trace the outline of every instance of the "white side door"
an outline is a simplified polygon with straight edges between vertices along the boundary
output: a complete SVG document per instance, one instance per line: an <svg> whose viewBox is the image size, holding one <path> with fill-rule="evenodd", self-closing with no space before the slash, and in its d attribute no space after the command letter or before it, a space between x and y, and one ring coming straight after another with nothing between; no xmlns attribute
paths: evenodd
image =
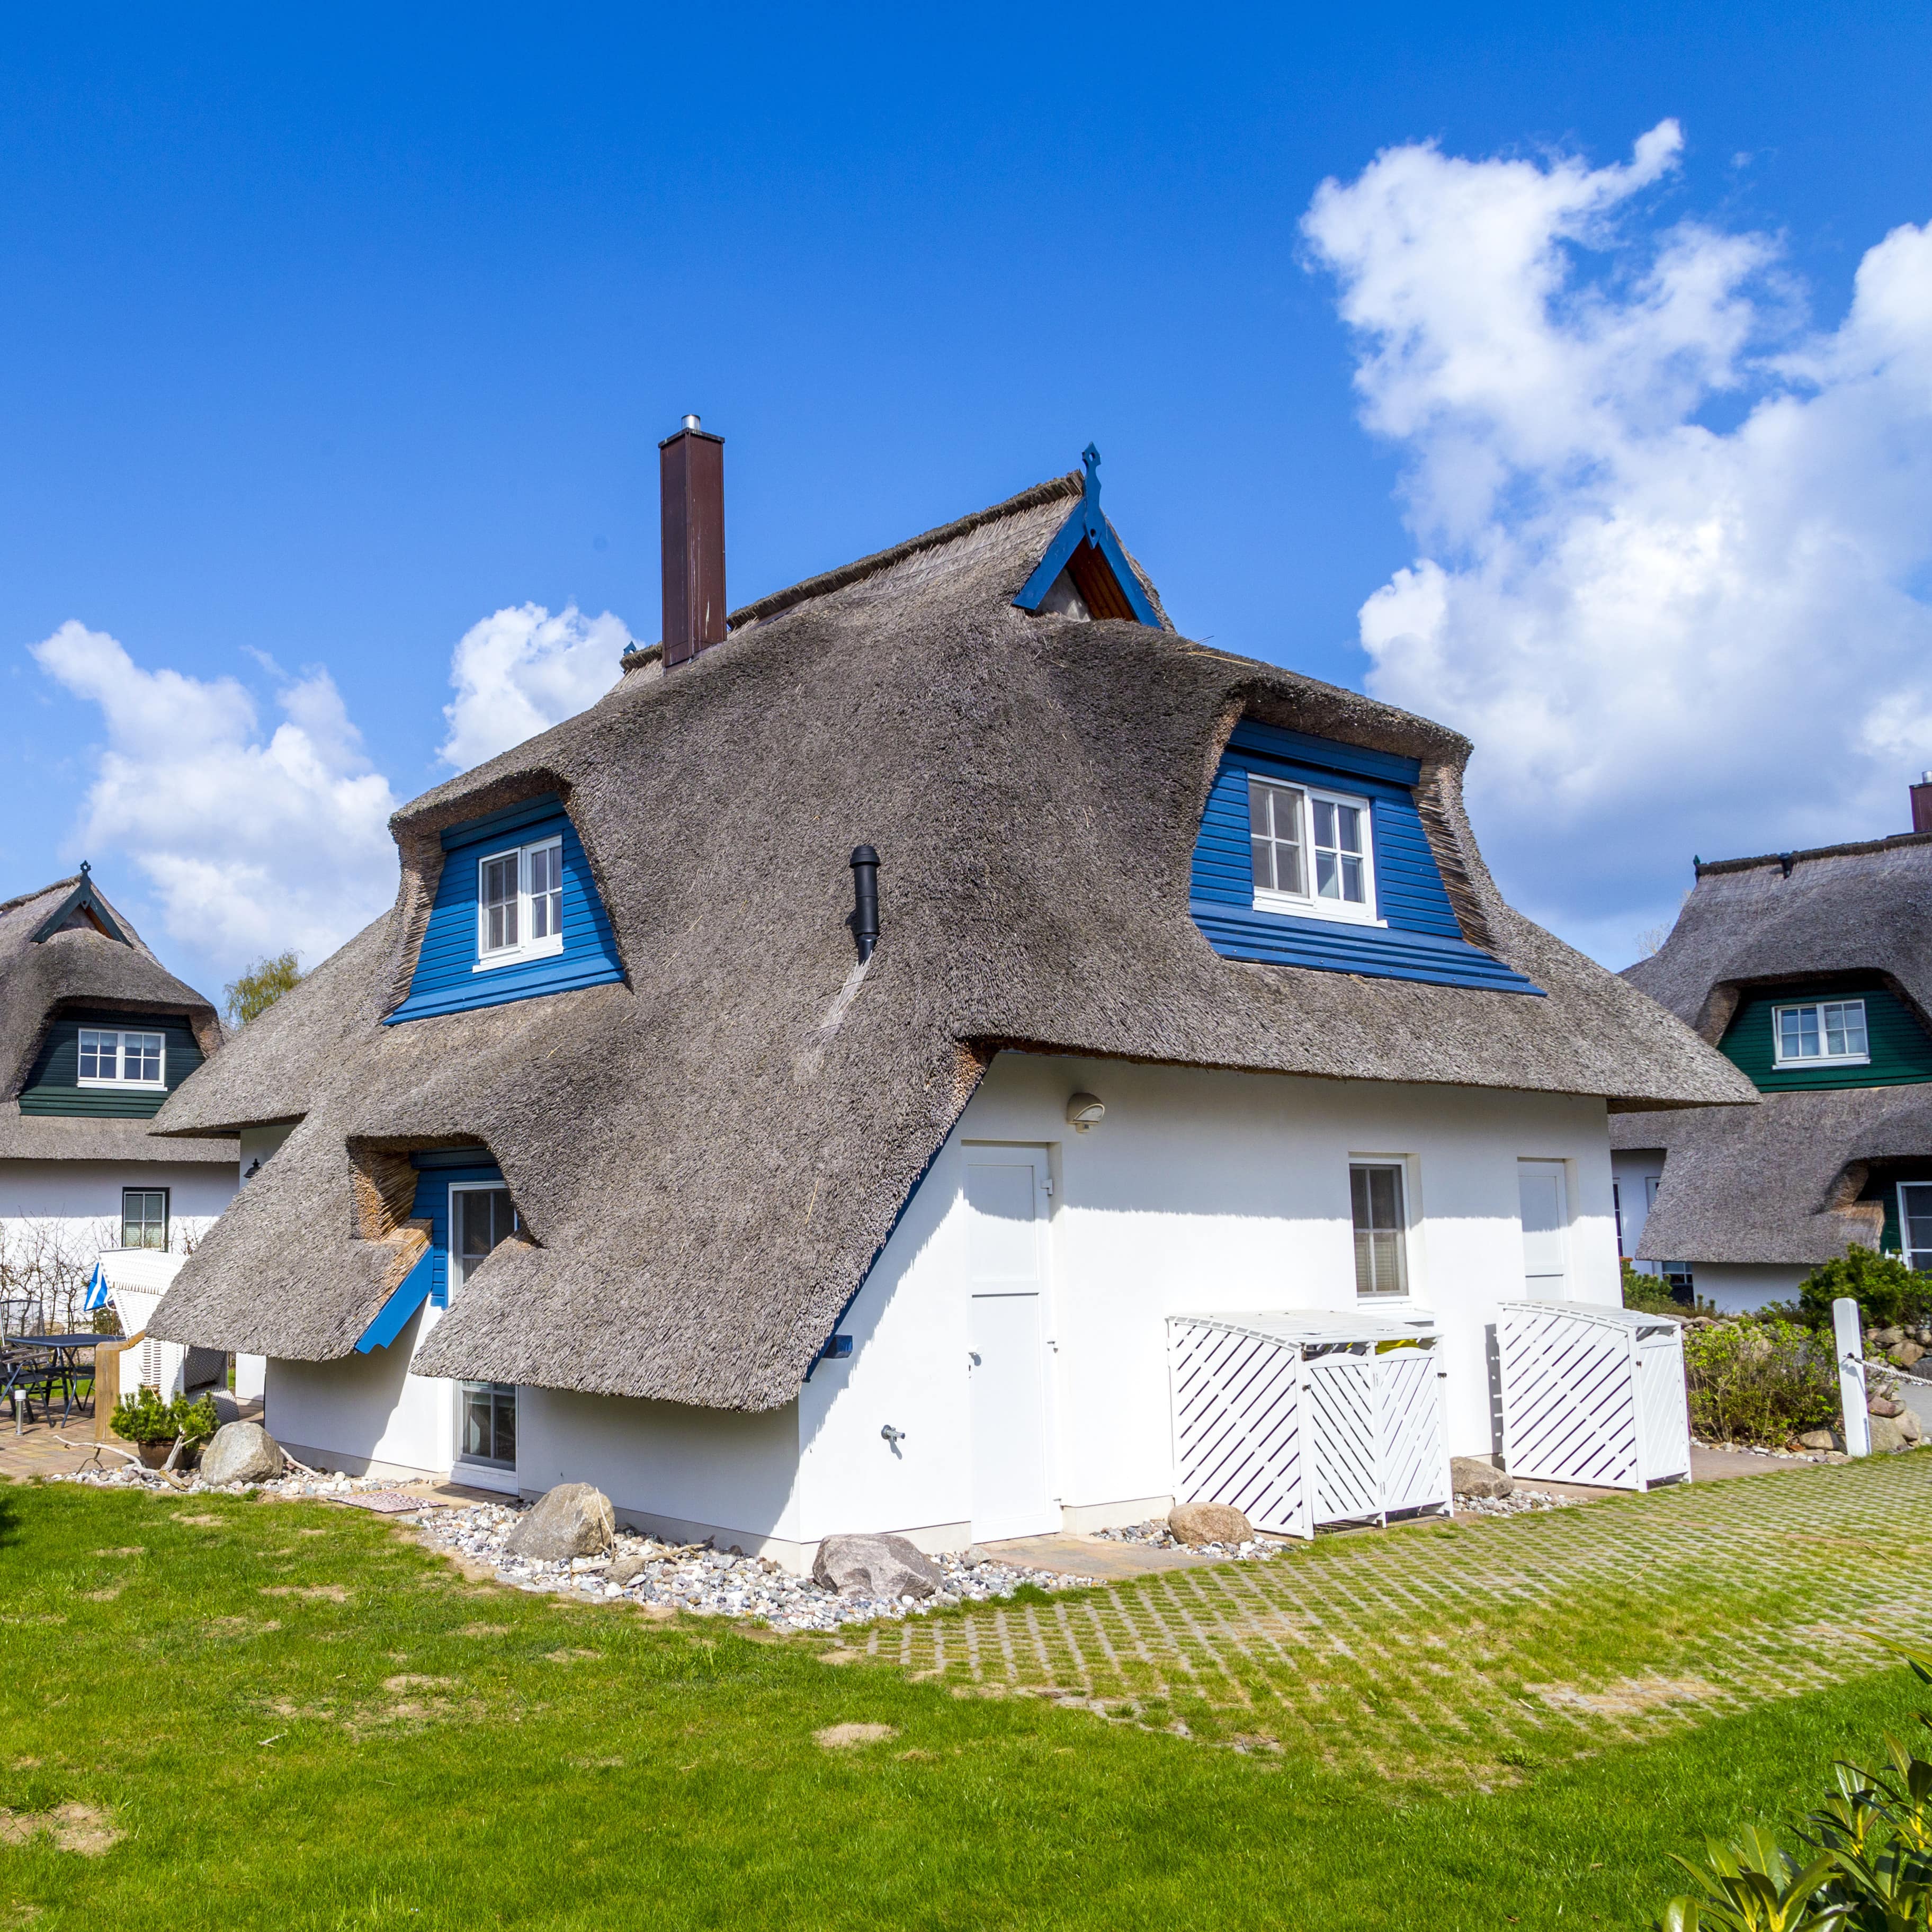
<svg viewBox="0 0 1932 1932"><path fill-rule="evenodd" d="M1526 1295L1534 1300L1562 1300L1568 1295L1567 1230L1568 1219L1565 1166L1561 1161L1526 1160L1518 1162Z"/></svg>
<svg viewBox="0 0 1932 1932"><path fill-rule="evenodd" d="M971 1424L973 1437L972 1529L976 1541L1048 1533L1060 1528L1060 1513L1052 1501L1048 1465L1045 1314L1045 1166L1043 1156L1022 1150L981 1149L968 1153L965 1189Z"/></svg>

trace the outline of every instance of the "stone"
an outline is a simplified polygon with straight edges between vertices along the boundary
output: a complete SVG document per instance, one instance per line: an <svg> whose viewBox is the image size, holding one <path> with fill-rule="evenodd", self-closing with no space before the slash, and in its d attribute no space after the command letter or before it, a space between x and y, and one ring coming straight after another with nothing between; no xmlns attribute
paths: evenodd
<svg viewBox="0 0 1932 1932"><path fill-rule="evenodd" d="M649 1566L649 1560L638 1555L618 1558L612 1561L604 1574L610 1582L622 1586L628 1584L644 1573Z"/></svg>
<svg viewBox="0 0 1932 1932"><path fill-rule="evenodd" d="M279 1478L285 1470L285 1456L276 1440L257 1422L237 1420L228 1422L218 1429L202 1452L199 1471L204 1482L214 1486L232 1482L262 1483Z"/></svg>
<svg viewBox="0 0 1932 1932"><path fill-rule="evenodd" d="M1888 1418L1874 1416L1869 1420L1872 1454L1898 1453L1910 1445L1899 1424Z"/></svg>
<svg viewBox="0 0 1932 1932"><path fill-rule="evenodd" d="M834 1536L821 1541L812 1568L813 1581L842 1595L864 1595L894 1599L908 1595L921 1599L931 1595L945 1582L942 1570L906 1538L894 1534Z"/></svg>
<svg viewBox="0 0 1932 1932"><path fill-rule="evenodd" d="M1902 1340L1888 1350L1889 1358L1898 1366L1909 1368L1922 1359L1926 1352L1918 1342L1910 1340Z"/></svg>
<svg viewBox="0 0 1932 1932"><path fill-rule="evenodd" d="M1804 1432L1796 1439L1802 1448L1813 1451L1832 1451L1842 1450L1842 1442L1838 1432L1828 1429L1819 1429Z"/></svg>
<svg viewBox="0 0 1932 1932"><path fill-rule="evenodd" d="M1894 1326L1873 1330L1871 1340L1881 1349L1890 1349L1904 1340L1904 1331Z"/></svg>
<svg viewBox="0 0 1932 1932"><path fill-rule="evenodd" d="M1902 1405L1888 1397L1880 1395L1874 1395L1868 1399L1868 1407L1869 1414L1876 1417L1895 1418L1902 1414Z"/></svg>
<svg viewBox="0 0 1932 1932"><path fill-rule="evenodd" d="M509 1532L504 1546L510 1555L540 1562L561 1562L579 1557L609 1553L614 1545L615 1516L609 1498L591 1484L569 1482L551 1488Z"/></svg>
<svg viewBox="0 0 1932 1932"><path fill-rule="evenodd" d="M1452 1457L1450 1468L1453 1492L1460 1496L1499 1498L1509 1496L1514 1491L1514 1480L1484 1458L1472 1456Z"/></svg>
<svg viewBox="0 0 1932 1932"><path fill-rule="evenodd" d="M1922 1426L1916 1414L1910 1408L1902 1408L1896 1419L1900 1430L1909 1442L1916 1444L1921 1438Z"/></svg>
<svg viewBox="0 0 1932 1932"><path fill-rule="evenodd" d="M1196 1547L1210 1544L1237 1544L1252 1540L1254 1532L1244 1514L1233 1506L1204 1502L1178 1503L1170 1512L1167 1520L1170 1531L1180 1541Z"/></svg>

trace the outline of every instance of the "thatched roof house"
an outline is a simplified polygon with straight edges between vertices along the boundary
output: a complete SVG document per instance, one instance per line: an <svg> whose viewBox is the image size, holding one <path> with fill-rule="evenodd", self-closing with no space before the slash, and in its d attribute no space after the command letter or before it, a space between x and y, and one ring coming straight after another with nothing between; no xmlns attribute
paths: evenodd
<svg viewBox="0 0 1932 1932"><path fill-rule="evenodd" d="M1918 1198L1900 1190L1932 1180L1932 829L1876 840L1699 866L1695 886L1664 948L1624 974L1751 1076L1765 1098L1756 1109L1622 1114L1612 1124L1621 1168L1634 1174L1637 1156L1653 1155L1663 1182L1636 1248L1643 1260L1689 1263L1698 1281L1742 1302L1785 1294L1810 1266L1842 1256L1852 1244L1896 1251L1909 1244L1900 1212Z"/></svg>
<svg viewBox="0 0 1932 1932"><path fill-rule="evenodd" d="M621 683L590 710L412 801L394 816L400 881L395 906L318 968L166 1106L160 1130L192 1136L290 1120L300 1124L183 1270L154 1324L162 1335L309 1362L348 1356L430 1238L410 1217L409 1160L429 1150L485 1147L514 1196L521 1222L428 1337L415 1372L756 1412L790 1401L994 1057L1006 1048L1194 1068L1594 1097L1620 1109L1748 1100L1750 1084L1646 998L1514 912L1490 880L1461 802L1466 740L1425 718L1179 635L1138 566L1110 616L1105 572L1074 595L1109 525L1078 542L1052 595L1018 602L1093 491L1077 472L731 613L728 637L668 673L657 650L632 652ZM1414 762L1416 807L1459 934L1440 943L1502 966L1510 989L1234 960L1216 951L1190 913L1190 867L1217 761L1242 719ZM616 967L601 984L386 1024L411 998L452 826L560 800L606 914ZM862 975L854 971L850 854L877 848L883 938Z"/></svg>

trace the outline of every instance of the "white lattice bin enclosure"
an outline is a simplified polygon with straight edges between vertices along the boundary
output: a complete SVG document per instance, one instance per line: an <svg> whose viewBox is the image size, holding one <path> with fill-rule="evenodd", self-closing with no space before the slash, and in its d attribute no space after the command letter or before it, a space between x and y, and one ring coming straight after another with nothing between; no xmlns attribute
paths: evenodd
<svg viewBox="0 0 1932 1932"><path fill-rule="evenodd" d="M1690 1438L1681 1326L1672 1318L1604 1305L1527 1300L1501 1304L1496 1328L1505 1468L1511 1476L1639 1490L1690 1478Z"/></svg>
<svg viewBox="0 0 1932 1932"><path fill-rule="evenodd" d="M1172 1316L1168 1324L1177 1500L1219 1502L1240 1508L1258 1530L1306 1538L1328 1523L1387 1520L1392 1514L1448 1512L1451 1494L1438 1337L1430 1324L1341 1312L1290 1312Z"/></svg>

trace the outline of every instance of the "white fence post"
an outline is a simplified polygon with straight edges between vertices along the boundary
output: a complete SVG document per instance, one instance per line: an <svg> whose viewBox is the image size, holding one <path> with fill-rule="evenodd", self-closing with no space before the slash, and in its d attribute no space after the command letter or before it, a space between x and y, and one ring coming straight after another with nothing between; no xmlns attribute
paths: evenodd
<svg viewBox="0 0 1932 1932"><path fill-rule="evenodd" d="M1852 1456L1868 1456L1871 1449L1862 1324L1858 1306L1854 1299L1842 1297L1832 1303L1833 1321L1844 1422L1844 1437L1847 1452Z"/></svg>

